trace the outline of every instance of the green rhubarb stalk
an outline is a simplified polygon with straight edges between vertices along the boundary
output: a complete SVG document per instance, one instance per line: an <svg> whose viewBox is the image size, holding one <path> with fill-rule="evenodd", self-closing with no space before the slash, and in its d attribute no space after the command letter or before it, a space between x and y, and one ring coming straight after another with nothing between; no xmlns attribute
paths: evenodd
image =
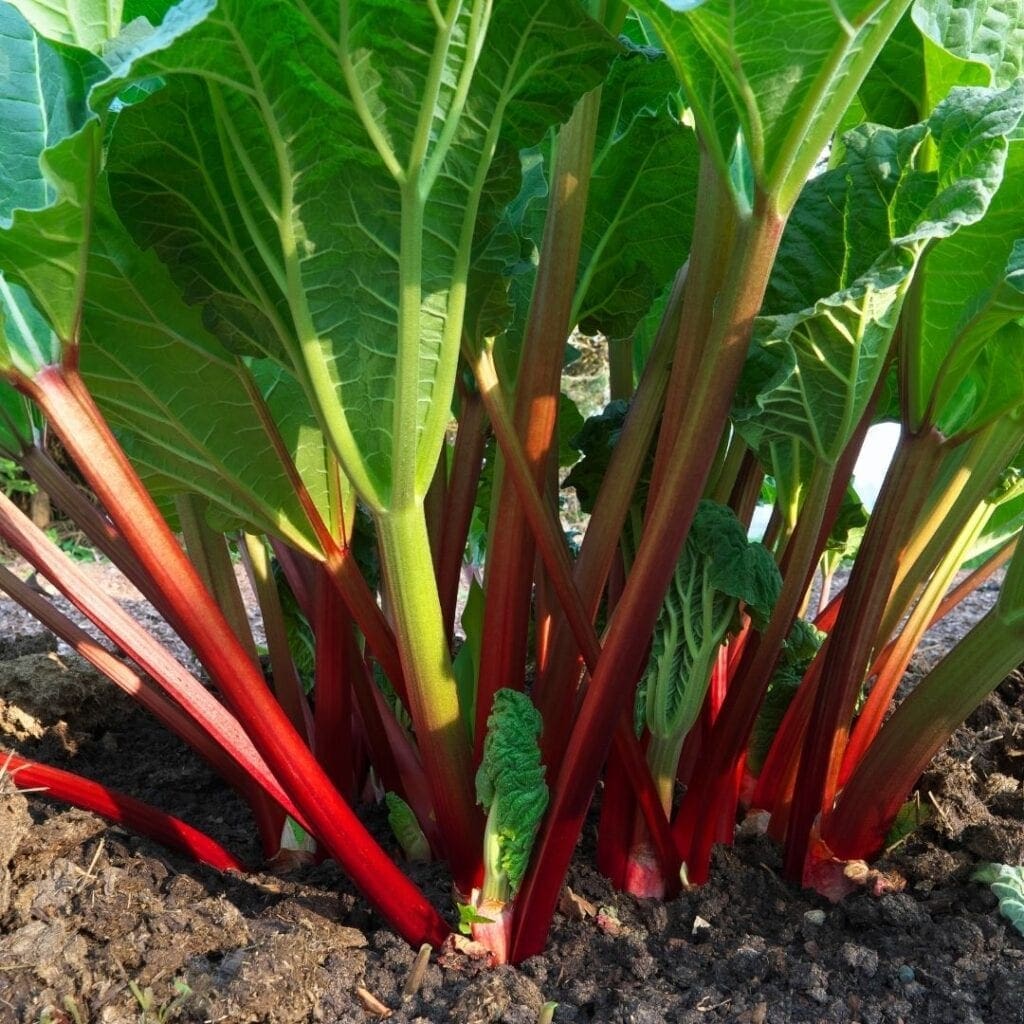
<svg viewBox="0 0 1024 1024"><path fill-rule="evenodd" d="M458 696L435 580L433 561L422 506L378 513L376 520L385 581L395 620L395 632L407 687L410 710L435 809L456 883L468 892L478 867L472 839L480 834L481 826L472 791L473 772L471 754L461 719Z"/></svg>
<svg viewBox="0 0 1024 1024"><path fill-rule="evenodd" d="M889 705L919 643L933 621L942 599L970 549L981 533L996 508L995 504L983 502L975 511L926 584L898 636L887 645L868 674L876 676L870 693L859 714L845 752L839 782L841 787L849 777L877 734Z"/></svg>
<svg viewBox="0 0 1024 1024"><path fill-rule="evenodd" d="M243 647L249 652L254 663L258 663L258 655L225 537L210 527L206 519L206 502L196 494L182 493L175 496L175 507L189 557L207 588L215 598Z"/></svg>
<svg viewBox="0 0 1024 1024"><path fill-rule="evenodd" d="M1024 445L1024 424L1018 416L1006 416L995 422L970 439L956 466L930 500L928 513L919 523L900 563L889 604L880 632L883 637L890 636L908 608L915 591L944 556L980 503L984 502L997 483L1001 475Z"/></svg>

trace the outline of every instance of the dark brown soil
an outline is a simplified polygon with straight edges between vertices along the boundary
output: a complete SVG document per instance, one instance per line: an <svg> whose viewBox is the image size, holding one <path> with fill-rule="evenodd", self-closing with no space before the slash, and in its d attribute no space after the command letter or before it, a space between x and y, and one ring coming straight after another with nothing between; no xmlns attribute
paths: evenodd
<svg viewBox="0 0 1024 1024"><path fill-rule="evenodd" d="M765 838L740 839L735 848L718 850L711 883L668 904L644 902L613 892L595 870L578 862L568 880L573 891L603 911L596 917L556 916L548 953L514 969L485 970L463 957L431 963L417 995L401 1000L414 955L361 901L330 862L288 877L219 875L80 812L7 792L0 796L0 1024L120 1024L124 1022L324 1022L374 1020L357 993L362 987L393 1011L391 1021L532 1024L546 999L559 1002L555 1023L672 1024L827 1022L967 1024L1024 1024L1024 941L997 912L994 896L969 876L979 861L1024 861L1024 681L1011 676L958 733L922 782L923 803L934 808L932 820L890 854L882 866L904 874L907 888L878 898L858 894L835 907L780 880L778 850ZM0 605L8 639L0 648L0 742L157 803L202 828L252 862L258 859L245 808L186 750L74 657L57 651L6 604ZM417 877L442 907L447 904L443 865L425 868ZM995 595L991 586L966 613L976 615ZM937 657L941 647L929 641L924 657Z"/></svg>

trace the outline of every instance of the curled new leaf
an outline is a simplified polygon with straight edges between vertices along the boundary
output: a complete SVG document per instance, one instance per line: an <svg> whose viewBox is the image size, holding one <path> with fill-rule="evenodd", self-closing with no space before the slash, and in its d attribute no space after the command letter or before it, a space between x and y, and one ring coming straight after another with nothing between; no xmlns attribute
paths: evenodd
<svg viewBox="0 0 1024 1024"><path fill-rule="evenodd" d="M485 898L507 901L515 894L523 878L540 821L548 802L548 790L538 744L542 726L541 716L524 693L501 688L495 695L484 746L483 760L476 777L477 801L489 812L485 836L485 876L483 891Z"/></svg>
<svg viewBox="0 0 1024 1024"><path fill-rule="evenodd" d="M737 621L741 601L757 626L768 619L781 588L781 577L772 556L762 544L748 541L744 528L730 508L708 501L701 501L663 606L653 639L650 659L638 693L638 711L643 706L648 728L657 737L685 735L697 717L705 696L717 650Z"/></svg>

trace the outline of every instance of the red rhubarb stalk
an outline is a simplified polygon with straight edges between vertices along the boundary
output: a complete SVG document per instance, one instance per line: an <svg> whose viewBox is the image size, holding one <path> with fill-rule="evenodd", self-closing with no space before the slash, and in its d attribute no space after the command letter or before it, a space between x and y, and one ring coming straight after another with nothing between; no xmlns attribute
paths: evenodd
<svg viewBox="0 0 1024 1024"><path fill-rule="evenodd" d="M181 820L139 800L66 771L34 762L0 749L0 775L10 779L16 788L26 790L90 811L222 871L247 871L241 861L213 839Z"/></svg>
<svg viewBox="0 0 1024 1024"><path fill-rule="evenodd" d="M576 286L575 271L579 259L601 93L600 87L581 97L570 120L558 131L549 203L536 280L525 330L522 354L516 381L514 421L534 483L543 493L550 454L556 442L561 373ZM535 549L531 531L523 513L520 496L515 488L502 486L488 551L483 642L478 682L474 736L476 761L481 757L494 694L500 688L522 689L525 673Z"/></svg>
<svg viewBox="0 0 1024 1024"><path fill-rule="evenodd" d="M705 289L704 273L692 273L698 301L707 314L684 318L682 340L703 347L708 359L679 388L691 397L681 412L678 430L663 434L658 446L665 449L663 483L654 495L631 575L610 625L603 654L584 697L551 798L551 804L520 897L512 956L517 961L542 949L557 898L611 740L610 734L632 695L661 606L701 495L714 455L701 440L712 430L724 430L733 394L745 360L754 318L759 310L784 221L772 212L761 208L737 233L714 231L715 244L700 246L701 233L695 228L695 259L719 261L719 285ZM696 327L702 332L693 338L690 333Z"/></svg>
<svg viewBox="0 0 1024 1024"><path fill-rule="evenodd" d="M801 881L813 821L819 813L831 810L855 707L894 580L904 556L903 549L932 486L944 452L942 436L932 428L906 437L897 449L862 543L847 589L847 600L833 630L822 671L829 684L819 689L812 714L814 729L807 732L790 816L784 867L791 878Z"/></svg>
<svg viewBox="0 0 1024 1024"><path fill-rule="evenodd" d="M75 372L54 366L42 369L25 389L36 401L108 511L147 572L158 582L172 605L190 622L195 649L286 792L291 795L311 829L364 893L410 943L440 943L449 932L447 925L418 889L397 869L336 791L249 660L112 435Z"/></svg>

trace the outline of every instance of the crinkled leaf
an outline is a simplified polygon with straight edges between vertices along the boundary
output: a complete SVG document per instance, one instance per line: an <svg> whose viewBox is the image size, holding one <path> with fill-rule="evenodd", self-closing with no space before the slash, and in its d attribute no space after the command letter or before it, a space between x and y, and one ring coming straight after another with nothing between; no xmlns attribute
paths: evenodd
<svg viewBox="0 0 1024 1024"><path fill-rule="evenodd" d="M515 895L523 878L535 837L548 802L548 788L544 779L545 769L540 757L538 742L542 727L542 718L524 693L501 688L495 695L484 745L483 759L476 777L477 799L489 815L487 831L496 837L498 849L497 865L487 864L488 869L498 869L506 877L510 897Z"/></svg>
<svg viewBox="0 0 1024 1024"><path fill-rule="evenodd" d="M989 863L980 866L972 876L973 880L989 884L993 892L1000 899L999 910L1023 936L1024 934L1024 865L1013 865Z"/></svg>
<svg viewBox="0 0 1024 1024"><path fill-rule="evenodd" d="M1019 0L917 0L912 10L913 20L924 37L923 50L926 86L924 100L929 108L944 97L952 87L962 85L990 85L1006 87L1018 79L1024 66L1024 4Z"/></svg>
<svg viewBox="0 0 1024 1024"><path fill-rule="evenodd" d="M762 543L749 541L745 529L731 509L705 500L700 505L687 541L703 564L709 586L720 593L743 602L754 623L760 627L765 624L778 597L781 581L775 561Z"/></svg>

